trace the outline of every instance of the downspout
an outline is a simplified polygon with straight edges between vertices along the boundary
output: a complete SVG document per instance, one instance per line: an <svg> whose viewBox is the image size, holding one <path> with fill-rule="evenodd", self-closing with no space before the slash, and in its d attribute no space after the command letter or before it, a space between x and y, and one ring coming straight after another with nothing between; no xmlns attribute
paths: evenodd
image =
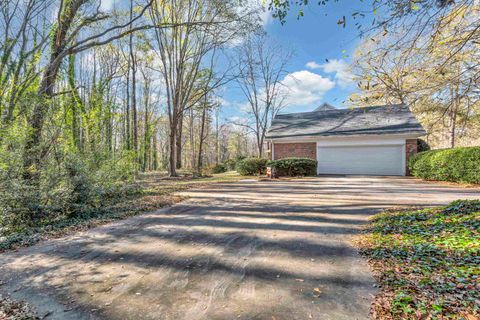
<svg viewBox="0 0 480 320"><path fill-rule="evenodd" d="M274 154L275 150L274 152L274 145L273 140L270 140L271 146L271 160L273 161L275 159Z"/></svg>

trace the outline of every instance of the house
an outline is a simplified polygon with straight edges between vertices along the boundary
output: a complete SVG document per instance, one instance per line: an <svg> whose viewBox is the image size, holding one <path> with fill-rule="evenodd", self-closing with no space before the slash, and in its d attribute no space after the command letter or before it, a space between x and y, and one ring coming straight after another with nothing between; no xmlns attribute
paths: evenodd
<svg viewBox="0 0 480 320"><path fill-rule="evenodd" d="M287 157L308 157L318 160L317 174L351 174L374 175L399 175L408 175L407 162L410 156L417 152L417 138L426 134L424 129L406 105L393 105L377 106L349 109L336 109L328 104L324 104L312 112L280 114L275 117L266 136L272 159L279 159Z"/></svg>

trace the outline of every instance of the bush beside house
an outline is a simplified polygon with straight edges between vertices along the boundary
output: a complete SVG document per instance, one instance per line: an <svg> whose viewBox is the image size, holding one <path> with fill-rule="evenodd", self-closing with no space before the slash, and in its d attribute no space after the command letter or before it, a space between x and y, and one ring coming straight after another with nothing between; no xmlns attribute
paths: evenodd
<svg viewBox="0 0 480 320"><path fill-rule="evenodd" d="M462 147L450 149L436 150L421 152L413 156L409 161L409 168L412 175L423 179L432 180L471 183L480 184L480 147Z"/></svg>
<svg viewBox="0 0 480 320"><path fill-rule="evenodd" d="M267 159L257 158L254 157L250 158L246 158L237 162L236 165L236 170L239 174L244 175L261 175L266 173L266 169Z"/></svg>
<svg viewBox="0 0 480 320"><path fill-rule="evenodd" d="M317 165L317 161L309 158L290 157L272 161L269 162L268 165L274 168L279 176L305 176L316 175Z"/></svg>

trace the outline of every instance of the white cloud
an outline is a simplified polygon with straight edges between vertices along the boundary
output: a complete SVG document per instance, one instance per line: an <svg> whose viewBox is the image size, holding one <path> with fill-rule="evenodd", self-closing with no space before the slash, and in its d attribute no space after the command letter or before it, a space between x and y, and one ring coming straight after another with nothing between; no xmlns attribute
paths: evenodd
<svg viewBox="0 0 480 320"><path fill-rule="evenodd" d="M112 10L115 0L101 0L101 2L100 9L105 12Z"/></svg>
<svg viewBox="0 0 480 320"><path fill-rule="evenodd" d="M304 106L316 104L320 101L325 93L335 87L335 82L328 78L322 77L322 76L306 70L291 73L285 76L281 83L284 87L285 93L287 96L286 103L291 106Z"/></svg>
<svg viewBox="0 0 480 320"><path fill-rule="evenodd" d="M307 68L312 69L320 69L321 67L322 66L314 61L311 61L307 63L306 66Z"/></svg>
<svg viewBox="0 0 480 320"><path fill-rule="evenodd" d="M232 106L233 103L230 101L223 98L224 97L217 96L216 99L217 103L222 107L228 107Z"/></svg>
<svg viewBox="0 0 480 320"><path fill-rule="evenodd" d="M318 64L317 62L313 61L307 63L306 66L311 69L322 69L326 73L335 73L335 78L337 82L341 87L345 87L353 83L353 75L350 70L349 65L342 59L329 59L326 63L322 64Z"/></svg>

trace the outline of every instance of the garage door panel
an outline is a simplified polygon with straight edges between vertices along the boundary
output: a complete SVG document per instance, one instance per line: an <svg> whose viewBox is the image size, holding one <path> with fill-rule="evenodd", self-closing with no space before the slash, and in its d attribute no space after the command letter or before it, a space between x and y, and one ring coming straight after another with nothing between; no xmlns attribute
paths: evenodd
<svg viewBox="0 0 480 320"><path fill-rule="evenodd" d="M403 145L383 145L381 146L340 146L318 147L317 153L318 161L318 174L355 174L378 175L404 175L403 162Z"/></svg>

